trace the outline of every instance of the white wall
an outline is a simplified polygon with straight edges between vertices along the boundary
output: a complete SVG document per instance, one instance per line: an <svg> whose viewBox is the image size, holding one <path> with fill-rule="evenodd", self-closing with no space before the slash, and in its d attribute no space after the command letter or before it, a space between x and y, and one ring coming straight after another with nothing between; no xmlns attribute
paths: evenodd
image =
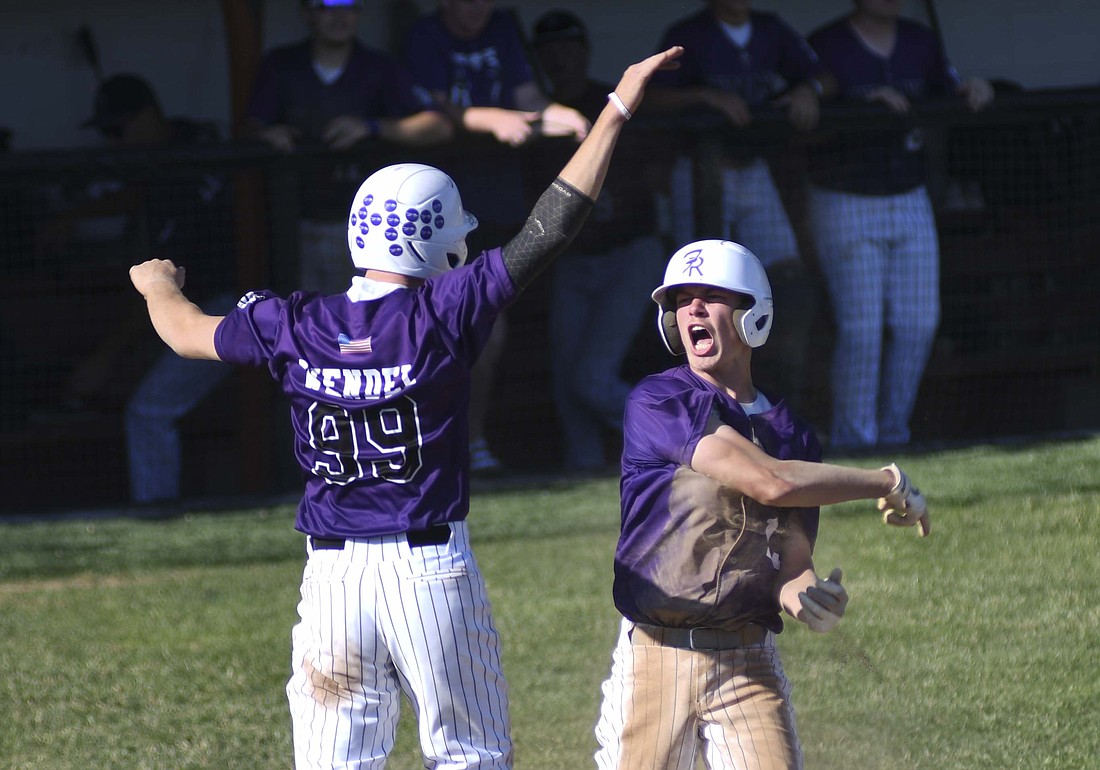
<svg viewBox="0 0 1100 770"><path fill-rule="evenodd" d="M0 9L0 125L13 129L15 150L84 146L96 142L95 132L77 128L90 111L96 80L76 51L75 30L86 21L97 35L104 72L138 71L157 87L167 112L215 121L226 130L229 110L226 57L220 0L144 0L51 0L38 6L22 3L17 10ZM1034 88L1100 84L1100 48L1094 41L1100 29L1100 2L1086 0L939 0L937 8L951 57L962 73L1008 78ZM652 51L667 24L702 7L700 0L561 0L499 0L500 6L515 5L527 30L541 13L556 7L570 8L587 21L595 46L594 75L614 81L625 65ZM803 34L850 9L850 0L757 0L755 8L775 10ZM303 35L295 0L267 0L264 22L265 44L275 46ZM389 17L394 6L405 2L425 11L434 8L434 0L369 0L361 35L368 44L386 48L389 38ZM923 18L924 0L909 0L908 12Z"/></svg>

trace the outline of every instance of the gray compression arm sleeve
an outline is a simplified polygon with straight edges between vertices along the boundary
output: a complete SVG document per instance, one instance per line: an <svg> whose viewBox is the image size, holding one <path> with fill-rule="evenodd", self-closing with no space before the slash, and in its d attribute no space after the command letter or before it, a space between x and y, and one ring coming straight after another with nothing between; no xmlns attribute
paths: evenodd
<svg viewBox="0 0 1100 770"><path fill-rule="evenodd" d="M559 255L564 251L581 228L594 205L594 201L561 179L556 179L539 198L521 231L503 247L502 253L506 268L516 285L521 289L525 288Z"/></svg>

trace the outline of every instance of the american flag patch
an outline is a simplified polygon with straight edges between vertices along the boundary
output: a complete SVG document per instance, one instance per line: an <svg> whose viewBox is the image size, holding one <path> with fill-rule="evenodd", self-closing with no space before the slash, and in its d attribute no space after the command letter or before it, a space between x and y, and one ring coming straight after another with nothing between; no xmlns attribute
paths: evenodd
<svg viewBox="0 0 1100 770"><path fill-rule="evenodd" d="M367 337L359 339L352 339L346 334L342 333L338 335L339 350L341 354L353 354L372 353L371 337Z"/></svg>

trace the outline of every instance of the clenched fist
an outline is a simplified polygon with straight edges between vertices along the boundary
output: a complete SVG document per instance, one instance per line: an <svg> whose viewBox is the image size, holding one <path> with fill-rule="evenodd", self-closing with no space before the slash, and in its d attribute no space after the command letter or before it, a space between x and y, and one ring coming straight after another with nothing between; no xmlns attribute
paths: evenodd
<svg viewBox="0 0 1100 770"><path fill-rule="evenodd" d="M139 293L148 298L150 292L154 291L159 287L170 288L177 291L184 286L186 274L182 266L177 267L171 260L157 259L151 259L130 268L129 273L132 283Z"/></svg>

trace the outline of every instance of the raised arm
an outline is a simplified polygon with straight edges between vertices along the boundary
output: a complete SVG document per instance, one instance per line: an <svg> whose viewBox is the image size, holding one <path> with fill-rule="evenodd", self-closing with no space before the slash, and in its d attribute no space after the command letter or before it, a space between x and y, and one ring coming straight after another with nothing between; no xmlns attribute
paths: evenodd
<svg viewBox="0 0 1100 770"><path fill-rule="evenodd" d="M614 91L622 107L610 99L585 138L556 179L538 200L523 230L504 247L504 259L510 274L518 286L524 287L565 248L580 229L602 188L617 140L624 124L641 105L646 86L656 71L678 66L676 60L684 49L676 46L628 67Z"/></svg>
<svg viewBox="0 0 1100 770"><path fill-rule="evenodd" d="M133 284L146 300L148 313L156 331L163 341L175 352L182 357L195 359L220 360L214 345L214 332L223 317L208 315L186 298L182 292L185 278L185 268L175 266L170 260L153 259L130 268L130 277Z"/></svg>

